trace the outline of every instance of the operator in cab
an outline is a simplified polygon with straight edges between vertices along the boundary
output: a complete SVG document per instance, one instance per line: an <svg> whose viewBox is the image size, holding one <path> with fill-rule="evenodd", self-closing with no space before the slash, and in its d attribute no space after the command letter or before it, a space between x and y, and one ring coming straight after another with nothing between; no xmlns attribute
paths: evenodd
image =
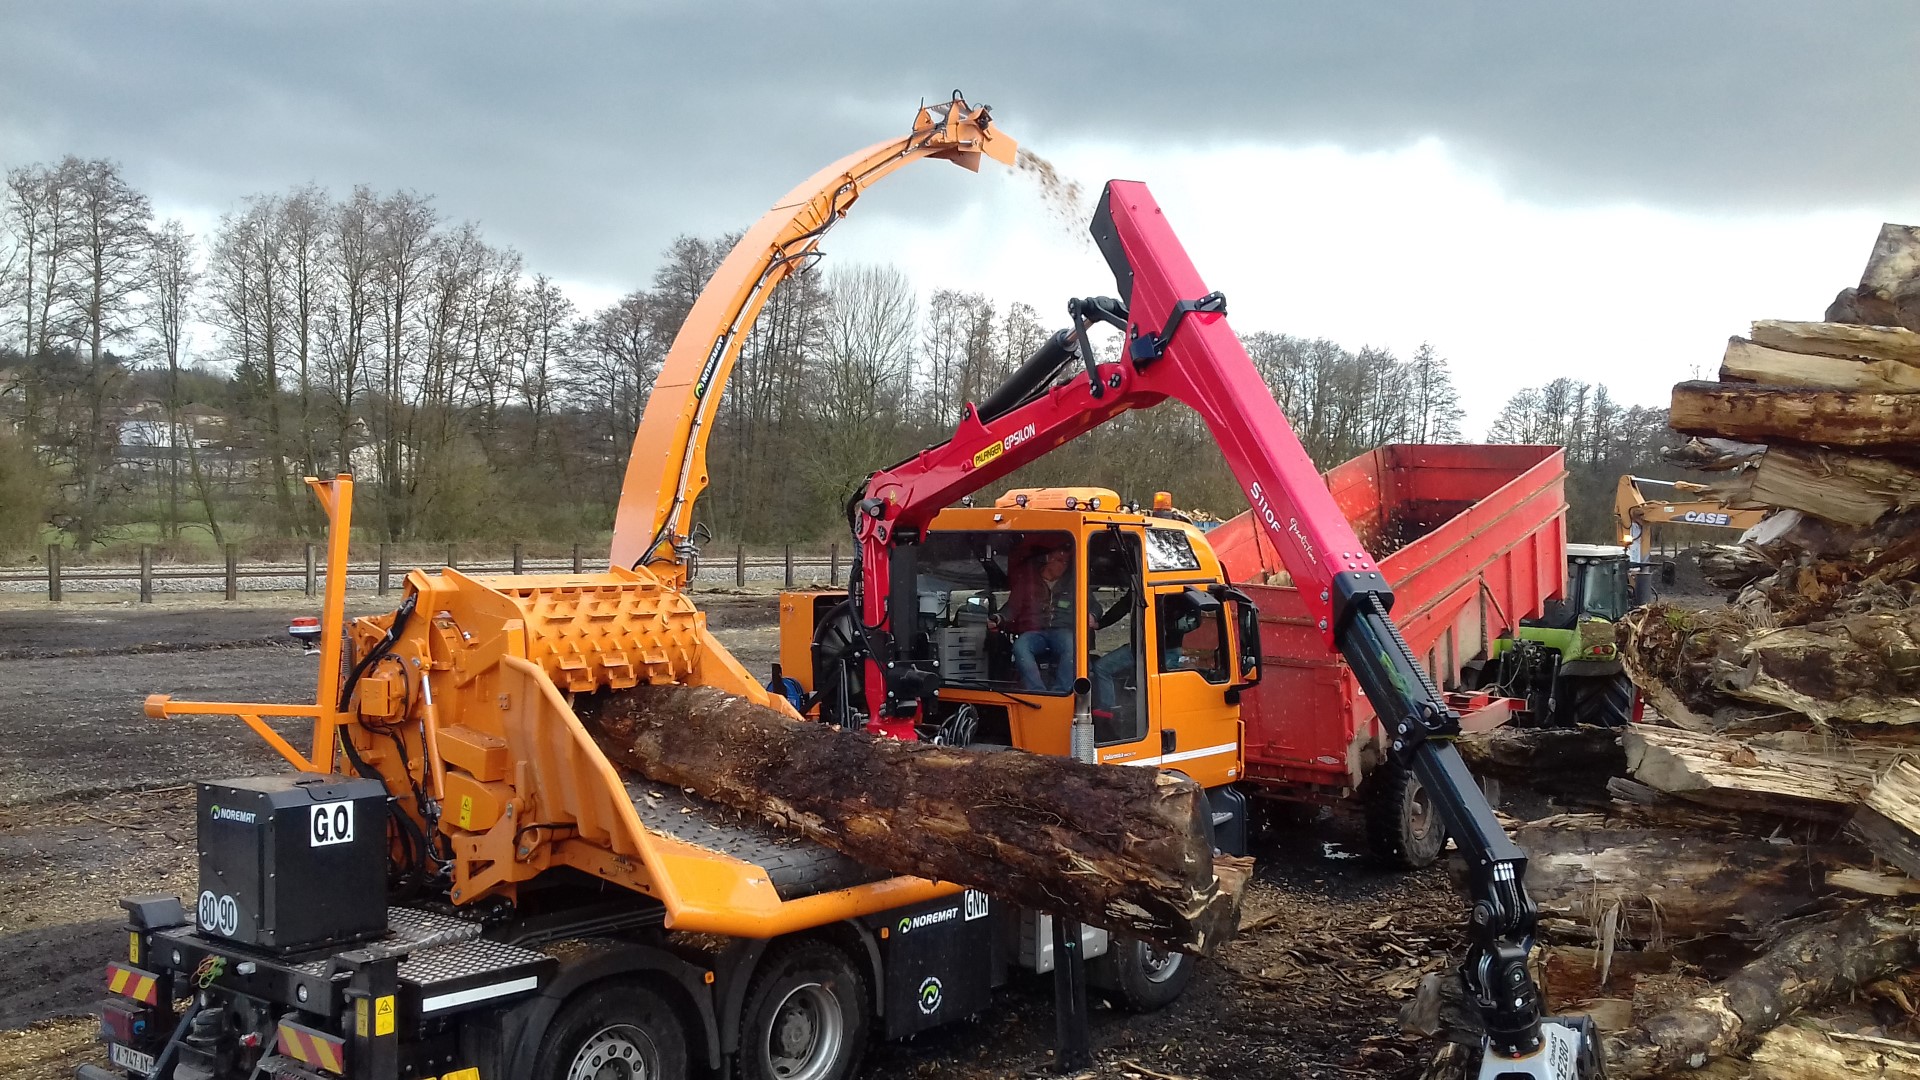
<svg viewBox="0 0 1920 1080"><path fill-rule="evenodd" d="M1013 634L1012 654L1024 688L1032 691L1062 693L1069 691L1075 678L1074 663L1076 597L1073 582L1073 551L1070 543L1048 546L1015 563L1015 568L1025 571L1011 576L1010 598L1005 610L990 617L988 627ZM1039 665L1050 660L1054 664L1053 685L1049 684Z"/></svg>

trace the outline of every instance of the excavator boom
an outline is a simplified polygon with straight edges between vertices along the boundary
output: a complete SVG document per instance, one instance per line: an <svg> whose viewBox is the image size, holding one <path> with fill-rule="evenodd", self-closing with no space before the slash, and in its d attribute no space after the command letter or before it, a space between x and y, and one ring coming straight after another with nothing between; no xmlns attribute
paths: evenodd
<svg viewBox="0 0 1920 1080"><path fill-rule="evenodd" d="M1734 508L1715 497L1708 486L1684 481L1664 481L1623 474L1616 485L1615 520L1619 545L1628 548L1632 561L1639 562L1645 559L1649 525L1666 522L1733 529L1743 531L1760 523L1769 513L1765 508ZM1676 497L1665 499L1650 498L1642 487L1665 488Z"/></svg>
<svg viewBox="0 0 1920 1080"><path fill-rule="evenodd" d="M970 106L957 91L948 103L920 107L909 134L856 152L822 169L785 196L743 235L703 289L671 346L639 424L623 484L610 553L611 566L624 570L646 566L672 587L685 585L694 548L693 508L707 484L706 446L721 397L742 343L775 286L819 254L820 239L870 186L904 165L922 158L945 159L977 172L982 156L1010 165L1015 161L1016 143L992 125L989 106Z"/></svg>

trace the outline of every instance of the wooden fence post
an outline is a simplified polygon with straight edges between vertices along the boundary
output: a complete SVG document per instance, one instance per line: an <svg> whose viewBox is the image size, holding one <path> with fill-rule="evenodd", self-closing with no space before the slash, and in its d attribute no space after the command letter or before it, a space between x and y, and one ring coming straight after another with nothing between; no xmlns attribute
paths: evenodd
<svg viewBox="0 0 1920 1080"><path fill-rule="evenodd" d="M830 587L838 587L839 568L838 545L835 543L830 546L830 574L829 583Z"/></svg>
<svg viewBox="0 0 1920 1080"><path fill-rule="evenodd" d="M237 600L237 544L228 543L226 549L225 599L229 601Z"/></svg>
<svg viewBox="0 0 1920 1080"><path fill-rule="evenodd" d="M576 541L572 547L572 573L577 574L582 573L583 562L582 561L582 544Z"/></svg>
<svg viewBox="0 0 1920 1080"><path fill-rule="evenodd" d="M513 574L518 575L523 573L523 545L519 542L514 542L512 549L512 570Z"/></svg>
<svg viewBox="0 0 1920 1080"><path fill-rule="evenodd" d="M48 575L49 589L49 602L60 602L62 598L60 550L58 544L48 546L46 563Z"/></svg>
<svg viewBox="0 0 1920 1080"><path fill-rule="evenodd" d="M746 562L744 552L744 545L736 545L736 557L735 564L736 588L744 588L746 581Z"/></svg>
<svg viewBox="0 0 1920 1080"><path fill-rule="evenodd" d="M316 545L309 541L305 546L305 576L304 591L306 596L310 598L316 596L317 586L316 555Z"/></svg>
<svg viewBox="0 0 1920 1080"><path fill-rule="evenodd" d="M788 542L784 549L784 587L791 590L794 586L794 568L792 543Z"/></svg>
<svg viewBox="0 0 1920 1080"><path fill-rule="evenodd" d="M450 542L447 546L445 565L448 568L457 569L455 545Z"/></svg>
<svg viewBox="0 0 1920 1080"><path fill-rule="evenodd" d="M388 543L378 543L377 595L384 596L389 592L389 558Z"/></svg>
<svg viewBox="0 0 1920 1080"><path fill-rule="evenodd" d="M139 599L141 603L152 603L152 550L150 545L142 544L140 548L140 564Z"/></svg>

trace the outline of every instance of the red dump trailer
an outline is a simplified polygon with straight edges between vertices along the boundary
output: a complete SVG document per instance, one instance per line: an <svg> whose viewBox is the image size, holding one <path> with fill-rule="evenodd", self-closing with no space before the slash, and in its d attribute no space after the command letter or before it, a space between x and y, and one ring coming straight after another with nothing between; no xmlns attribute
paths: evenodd
<svg viewBox="0 0 1920 1080"><path fill-rule="evenodd" d="M1473 676L1493 640L1541 612L1546 601L1563 593L1566 574L1564 463L1559 447L1518 445L1395 445L1361 455L1330 471L1326 478L1335 499L1394 586L1394 621L1442 691L1480 684ZM1325 650L1324 640L1262 531L1244 513L1213 531L1208 538L1232 580L1260 606L1264 679L1242 702L1246 779L1265 795L1304 801L1324 801L1353 792L1382 759L1380 735L1370 707L1343 660ZM1505 722L1508 702L1463 692L1454 699L1470 730ZM1394 785L1380 795L1386 803L1418 801Z"/></svg>

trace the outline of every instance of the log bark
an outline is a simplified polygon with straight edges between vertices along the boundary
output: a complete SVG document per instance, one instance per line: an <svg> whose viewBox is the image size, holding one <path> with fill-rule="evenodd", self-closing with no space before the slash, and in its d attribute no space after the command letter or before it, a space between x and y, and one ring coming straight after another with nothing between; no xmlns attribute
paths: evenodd
<svg viewBox="0 0 1920 1080"><path fill-rule="evenodd" d="M1887 325L1859 325L1842 322L1806 322L1771 320L1758 320L1753 323L1750 337L1756 343L1789 352L1844 357L1862 357L1920 365L1920 334L1903 327Z"/></svg>
<svg viewBox="0 0 1920 1080"><path fill-rule="evenodd" d="M1731 337L1724 353L1720 374L1721 380L1739 380L1766 385L1890 393L1912 393L1920 390L1920 366L1893 360L1875 360L1805 354L1768 347L1740 337Z"/></svg>
<svg viewBox="0 0 1920 1080"><path fill-rule="evenodd" d="M1196 783L1159 770L1087 765L1063 758L1015 751L983 752L882 739L799 721L706 687L644 686L585 698L575 707L617 767L756 815L881 870L977 886L996 898L1203 955L1231 936L1252 860L1213 856L1208 801Z"/></svg>
<svg viewBox="0 0 1920 1080"><path fill-rule="evenodd" d="M1641 725L1629 730L1623 738L1629 769L1634 779L1660 791L1709 806L1816 820L1843 819L1872 785L1875 765L1885 760L1885 752L1855 749L1831 755L1771 748L1741 739Z"/></svg>
<svg viewBox="0 0 1920 1080"><path fill-rule="evenodd" d="M1750 939L1761 935L1780 920L1810 908L1823 891L1810 864L1836 855L1806 846L1669 829L1528 827L1515 831L1515 840L1529 856L1525 885L1540 910L1543 923L1576 939L1604 943L1610 933L1614 943L1660 943L1723 934Z"/></svg>
<svg viewBox="0 0 1920 1080"><path fill-rule="evenodd" d="M1885 770L1877 779L1849 824L1849 830L1878 855L1897 866L1913 878L1920 879L1920 768L1910 761L1900 761Z"/></svg>
<svg viewBox="0 0 1920 1080"><path fill-rule="evenodd" d="M1585 797L1590 803L1605 801L1607 780L1625 770L1625 756L1619 745L1619 731L1599 728L1529 729L1505 727L1464 735L1455 741L1462 758L1476 774L1522 781L1551 794Z"/></svg>
<svg viewBox="0 0 1920 1080"><path fill-rule="evenodd" d="M1786 1025L1767 1033L1749 1056L1752 1080L1920 1080L1920 1044L1876 1037L1824 1032L1808 1026Z"/></svg>
<svg viewBox="0 0 1920 1080"><path fill-rule="evenodd" d="M1609 1076L1617 1079L1655 1076L1671 1069L1696 1068L1713 1058L1735 1053L1800 1010L1845 993L1920 961L1915 942L1920 905L1905 904L1852 911L1838 918L1800 929L1778 941L1769 951L1698 998L1647 1020L1636 1029L1605 1039Z"/></svg>
<svg viewBox="0 0 1920 1080"><path fill-rule="evenodd" d="M1855 392L1770 386L1752 386L1692 381L1673 386L1669 425L1682 434L1731 438L1751 442L1787 442L1861 448L1900 449L1920 437L1920 395Z"/></svg>

